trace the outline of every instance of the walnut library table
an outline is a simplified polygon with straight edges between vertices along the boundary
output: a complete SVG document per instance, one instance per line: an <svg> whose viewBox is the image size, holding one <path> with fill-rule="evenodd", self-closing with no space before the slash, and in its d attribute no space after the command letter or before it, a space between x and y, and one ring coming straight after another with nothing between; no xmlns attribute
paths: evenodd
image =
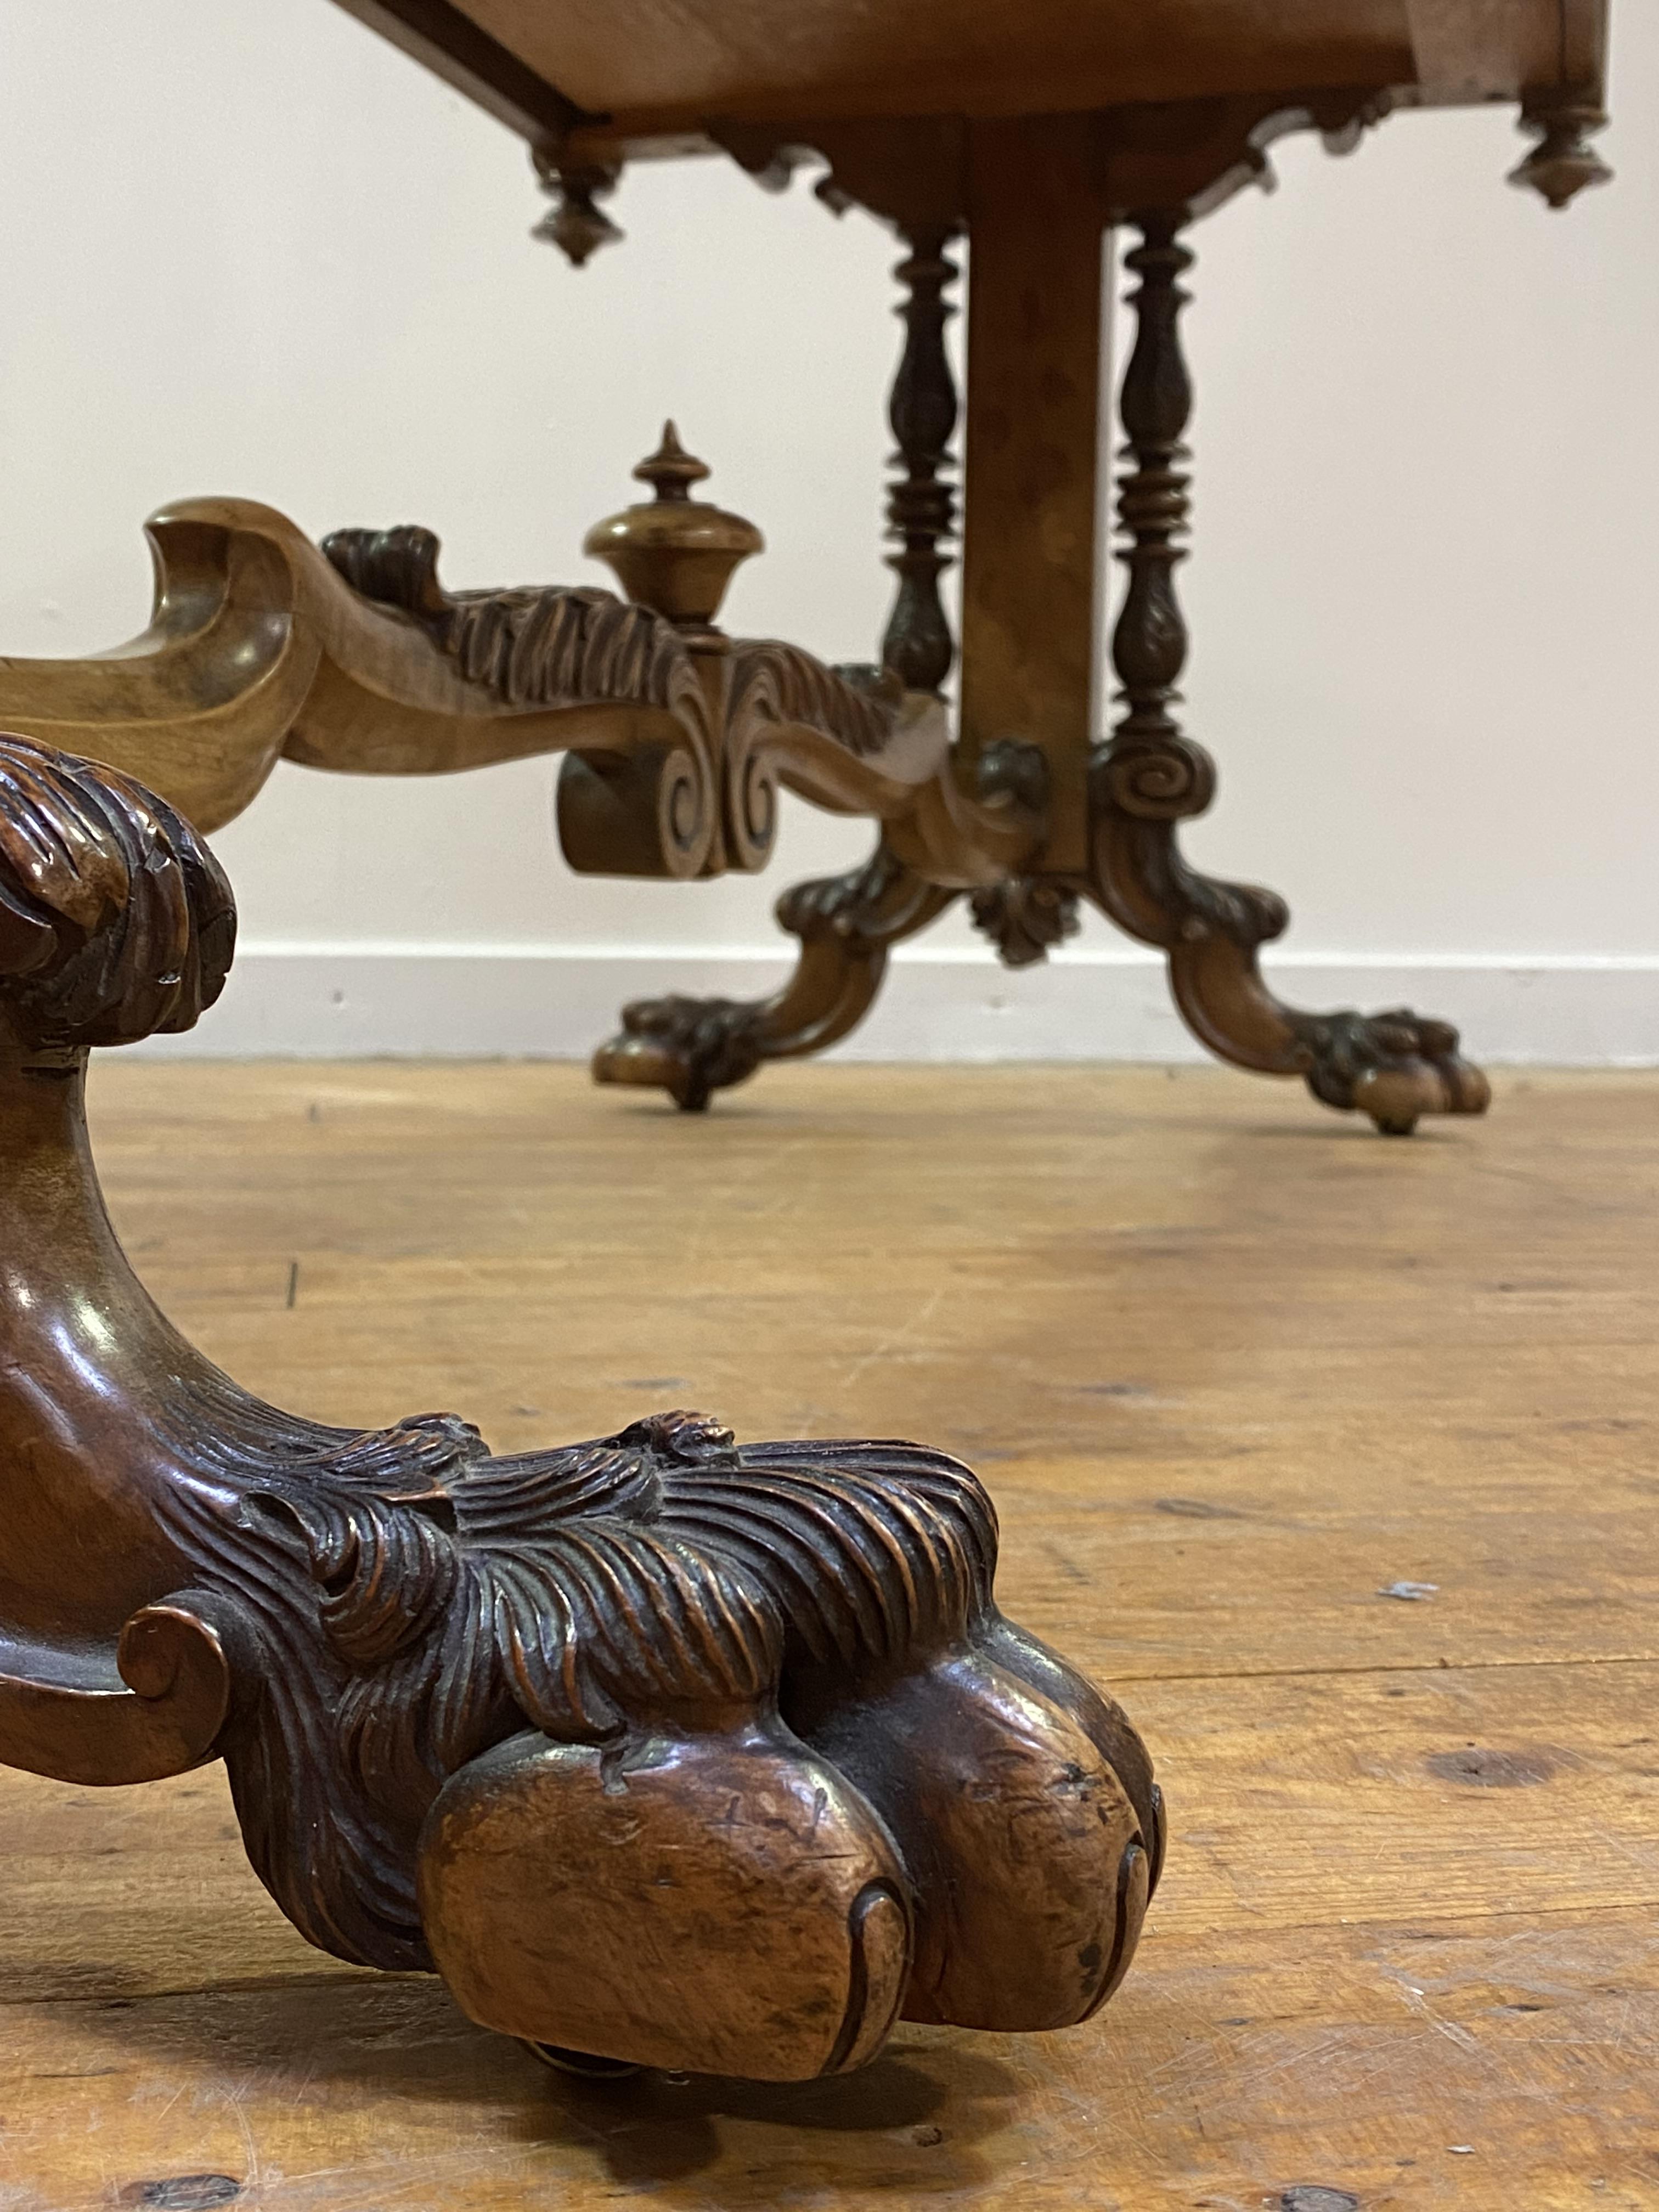
<svg viewBox="0 0 1659 2212"><path fill-rule="evenodd" d="M890 403L899 471L888 507L899 593L874 666L830 669L793 645L731 640L714 621L731 570L762 546L753 526L691 496L705 471L672 437L638 471L657 495L590 534L627 595L552 587L449 593L428 530L340 531L317 549L279 514L244 500L190 501L151 519L158 582L153 628L115 659L0 663L0 725L135 773L208 830L249 804L278 756L349 773L426 774L560 750L559 836L578 872L689 878L767 864L781 787L880 825L872 860L844 877L792 888L777 911L802 948L793 978L763 1002L664 998L633 1005L594 1062L601 1081L661 1085L690 1109L773 1059L815 1052L847 1034L874 1000L890 950L962 896L1011 966L1042 960L1089 897L1132 936L1164 951L1179 1010L1206 1047L1237 1066L1304 1079L1317 1098L1404 1133L1425 1113L1483 1111L1489 1091L1447 1023L1408 1011L1304 1012L1275 998L1256 962L1288 920L1276 894L1207 879L1184 863L1176 832L1210 803L1215 769L1174 714L1188 640L1174 586L1186 528L1190 390L1178 332L1188 225L1263 173L1275 137L1309 128L1340 152L1399 107L1515 101L1536 142L1513 176L1558 209L1607 173L1586 140L1605 119L1606 0L342 0L349 10L458 86L528 142L552 205L539 230L577 263L618 235L601 204L624 162L724 154L776 188L805 161L823 164L820 197L873 211L901 235L906 342ZM1096 721L1103 234L1129 225L1137 335L1119 395L1125 447L1117 501L1128 585L1110 640L1119 714L1103 739ZM944 342L958 238L970 238L959 697L943 690L958 658L938 588L954 525L957 398Z"/></svg>
<svg viewBox="0 0 1659 2212"><path fill-rule="evenodd" d="M1583 139L1600 118L1603 15L1581 0L1219 0L870 8L790 0L353 1L529 137L554 205L545 229L578 263L611 233L599 202L622 161L724 149L768 182L821 156L826 196L872 208L904 236L907 343L894 393L897 602L876 666L833 670L793 644L730 639L715 620L734 565L761 550L754 526L691 495L704 471L670 430L639 472L656 495L597 526L587 540L623 587L447 592L428 530L340 531L318 548L275 512L242 500L187 501L152 519L158 587L151 629L112 657L0 666L0 1762L59 1784L170 1784L220 1760L252 1867L301 1936L352 1966L441 1974L465 2014L589 2081L633 2070L811 2083L874 2061L899 2021L1018 2037L1090 2021L1127 1974L1164 1864L1166 1820L1146 1748L1123 1710L995 1603L999 1523L975 1474L948 1453L878 1439L739 1443L720 1420L664 1410L578 1444L497 1453L453 1413L337 1427L249 1394L179 1334L133 1273L104 1210L82 1113L89 1052L191 1025L221 991L234 950L234 900L203 834L249 803L278 757L360 774L432 773L556 749L562 845L581 871L686 878L766 863L782 786L882 826L866 867L787 894L780 914L804 944L795 978L763 1005L665 1000L629 1007L597 1072L702 1106L714 1089L843 1035L878 989L888 949L961 895L1014 964L1042 957L1085 895L1167 957L1182 1011L1215 1051L1406 1132L1425 1111L1480 1112L1488 1092L1445 1024L1409 1013L1305 1015L1267 992L1255 956L1285 920L1271 894L1208 882L1181 860L1175 830L1208 800L1212 764L1173 719L1186 639L1176 601L1189 392L1177 336L1186 224L1259 172L1275 134L1307 125L1341 146L1401 102L1518 97L1540 140L1516 174L1558 205L1602 173ZM1122 385L1127 591L1111 641L1122 713L1094 743L1096 439L1103 231L1132 223L1139 332ZM943 691L957 654L938 591L955 497L944 479L957 410L943 343L953 238L972 235L961 707ZM174 2207L231 2201L242 2185L207 2171L131 2185L122 2201Z"/></svg>

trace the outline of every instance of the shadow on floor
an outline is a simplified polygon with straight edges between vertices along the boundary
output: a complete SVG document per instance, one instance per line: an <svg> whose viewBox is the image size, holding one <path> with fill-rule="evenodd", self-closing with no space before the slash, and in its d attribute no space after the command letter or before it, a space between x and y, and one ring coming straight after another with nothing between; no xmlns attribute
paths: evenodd
<svg viewBox="0 0 1659 2212"><path fill-rule="evenodd" d="M189 1993L84 2000L73 2005L76 2027L119 2050L128 2066L165 2075L182 2069L234 2093L256 2126L258 2104L328 2096L343 2107L385 2106L388 2136L399 2133L398 2105L452 2103L487 2117L483 2133L502 2147L578 2154L619 2185L679 2197L676 2186L718 2167L720 2205L775 2204L783 2185L957 2191L988 2178L975 2144L1007 2124L1030 2085L992 2052L945 2031L901 2031L899 2042L861 2073L830 2081L777 2086L648 2072L615 2081L588 2081L552 2072L512 2041L472 2026L435 1980L331 1972L301 1979L227 1984ZM734 2123L745 2136L742 2160L727 2158Z"/></svg>

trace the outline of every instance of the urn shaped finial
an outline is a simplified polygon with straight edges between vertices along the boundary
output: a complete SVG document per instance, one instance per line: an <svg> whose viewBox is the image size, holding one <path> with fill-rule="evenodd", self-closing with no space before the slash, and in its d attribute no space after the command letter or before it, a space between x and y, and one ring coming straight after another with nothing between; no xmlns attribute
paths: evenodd
<svg viewBox="0 0 1659 2212"><path fill-rule="evenodd" d="M597 523L584 540L584 551L611 567L629 599L652 608L690 630L710 629L737 565L765 548L759 529L743 518L691 497L691 487L708 477L708 467L683 447L672 421L665 423L659 447L633 471L635 478L653 487L655 496Z"/></svg>

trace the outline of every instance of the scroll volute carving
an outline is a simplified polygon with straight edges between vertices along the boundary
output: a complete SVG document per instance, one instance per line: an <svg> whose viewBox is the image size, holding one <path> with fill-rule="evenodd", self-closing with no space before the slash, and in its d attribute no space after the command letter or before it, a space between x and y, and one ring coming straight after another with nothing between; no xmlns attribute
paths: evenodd
<svg viewBox="0 0 1659 2212"><path fill-rule="evenodd" d="M209 1755L229 1709L231 1621L215 1597L191 1591L192 1575L155 1519L155 1500L168 1478L167 1375L187 1395L201 1374L125 1267L88 1170L82 1117L87 1048L189 1027L220 992L234 944L234 908L217 864L173 810L125 778L12 738L0 742L0 1441L5 1541L0 1548L0 1757L66 1780L106 1784L148 1779L188 1767Z"/></svg>
<svg viewBox="0 0 1659 2212"><path fill-rule="evenodd" d="M449 592L437 578L439 541L428 529L406 527L384 531L341 531L325 540L323 550L337 572L362 595L405 611L454 659L464 677L518 710L586 708L592 720L562 765L557 800L558 827L566 857L579 872L686 880L720 867L720 694L704 682L679 626L649 605L628 602L597 589L552 587Z"/></svg>
<svg viewBox="0 0 1659 2212"><path fill-rule="evenodd" d="M633 471L655 494L592 526L583 550L611 567L629 600L670 622L690 659L709 735L708 841L696 872L715 874L729 865L761 866L769 855L775 823L775 787L739 805L738 826L758 822L762 834L733 838L726 736L728 641L714 621L736 567L765 549L763 534L745 519L692 497L692 487L709 477L708 465L684 450L672 421L665 423L659 448ZM562 763L557 804L561 843L572 866L585 872L648 873L655 853L685 850L704 807L687 781L640 780L651 768L633 752L622 758L574 752Z"/></svg>
<svg viewBox="0 0 1659 2212"><path fill-rule="evenodd" d="M224 877L185 822L125 777L21 739L0 738L0 1760L84 1782L132 1782L222 1757L250 1859L274 1898L311 1942L364 1966L440 1972L475 2020L530 2041L612 2061L792 2081L843 2071L872 2057L899 2016L1011 2030L1065 2026L1104 2001L1129 1962L1162 1852L1162 1811L1142 1745L1120 1710L995 1607L996 1518L977 1478L947 1455L907 1443L787 1442L745 1445L697 1414L656 1413L592 1442L497 1458L465 1420L427 1413L369 1433L320 1425L250 1397L173 1331L134 1278L106 1219L86 1141L81 1085L88 1048L189 1025L223 984L234 919Z"/></svg>
<svg viewBox="0 0 1659 2212"><path fill-rule="evenodd" d="M948 765L949 726L937 698L909 693L893 671L832 668L781 641L728 639L714 621L732 569L763 542L750 523L688 495L707 470L681 447L671 425L661 448L639 471L659 494L597 526L587 548L615 566L633 598L562 586L451 592L437 578L438 539L423 528L338 532L324 543L331 568L365 599L400 612L435 643L466 687L470 704L486 693L505 714L569 719L543 732L541 748L569 747L559 786L559 828L567 859L582 872L686 877L764 866L775 836L781 781L838 811L872 812L947 871L987 881L1036 834L1022 809L976 804L957 788ZM307 715L305 757L319 765L340 765L320 717ZM374 637L382 665L392 640Z"/></svg>

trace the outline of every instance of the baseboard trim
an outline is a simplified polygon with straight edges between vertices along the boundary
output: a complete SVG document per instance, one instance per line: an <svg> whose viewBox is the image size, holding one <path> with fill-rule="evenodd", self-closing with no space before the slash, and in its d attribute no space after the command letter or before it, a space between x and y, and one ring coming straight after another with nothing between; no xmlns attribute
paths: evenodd
<svg viewBox="0 0 1659 2212"><path fill-rule="evenodd" d="M218 1058L485 1057L584 1059L614 1028L617 1008L628 999L670 992L743 997L765 993L787 973L787 956L775 950L254 943L244 946L223 998L194 1032L140 1047L145 1053ZM867 1061L1099 1060L1173 1062L1202 1059L1169 1004L1159 961L1136 951L1068 951L1039 969L1009 973L977 951L923 947L900 953L875 1011L838 1054ZM1490 1064L1659 1065L1659 957L1496 959L1472 957L1347 959L1302 957L1272 963L1274 986L1303 1006L1415 1005L1459 1024L1472 1054Z"/></svg>

